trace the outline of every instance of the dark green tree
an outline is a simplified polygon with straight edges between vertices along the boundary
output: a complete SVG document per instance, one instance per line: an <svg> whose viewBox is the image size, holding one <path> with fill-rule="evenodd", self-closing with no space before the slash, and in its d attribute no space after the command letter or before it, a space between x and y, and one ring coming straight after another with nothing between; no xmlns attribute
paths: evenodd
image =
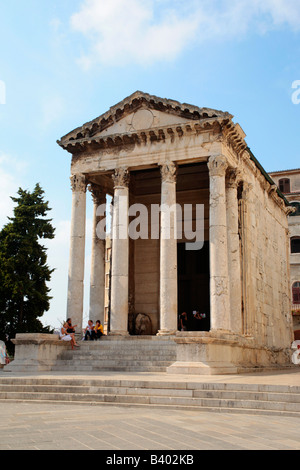
<svg viewBox="0 0 300 470"><path fill-rule="evenodd" d="M47 249L40 242L44 239L53 239L55 230L51 223L52 219L46 219L47 213L51 210L44 200L44 192L38 183L32 192L19 188L18 197L11 198L16 205L14 209L14 215L0 232L0 339L5 340L6 335L13 339L16 333L35 332L49 332L49 327L44 327L40 320L45 311L49 310L51 297L49 295L50 290L46 283L50 281L52 272L47 263Z"/></svg>

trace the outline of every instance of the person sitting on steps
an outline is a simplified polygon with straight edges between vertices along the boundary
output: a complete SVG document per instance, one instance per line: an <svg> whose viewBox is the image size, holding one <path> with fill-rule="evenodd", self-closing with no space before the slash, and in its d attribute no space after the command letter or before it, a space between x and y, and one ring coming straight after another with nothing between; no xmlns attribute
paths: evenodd
<svg viewBox="0 0 300 470"><path fill-rule="evenodd" d="M75 339L75 337L74 333L68 333L67 331L68 327L68 323L66 321L62 327L61 326L60 333L60 339L63 341L70 341L70 343L73 350L74 348L75 347L79 347Z"/></svg>
<svg viewBox="0 0 300 470"><path fill-rule="evenodd" d="M70 318L68 318L67 321L68 326L67 331L67 333L71 334L74 333L75 335L75 328L78 326L76 325L73 326L72 323L72 319Z"/></svg>
<svg viewBox="0 0 300 470"><path fill-rule="evenodd" d="M94 339L98 340L99 339L104 335L103 327L99 319L98 321L97 319L96 324L96 325L93 331L94 335Z"/></svg>
<svg viewBox="0 0 300 470"><path fill-rule="evenodd" d="M90 320L89 319L88 324L84 331L84 340L86 341L90 340L94 340L95 339L94 328L94 324L92 320Z"/></svg>

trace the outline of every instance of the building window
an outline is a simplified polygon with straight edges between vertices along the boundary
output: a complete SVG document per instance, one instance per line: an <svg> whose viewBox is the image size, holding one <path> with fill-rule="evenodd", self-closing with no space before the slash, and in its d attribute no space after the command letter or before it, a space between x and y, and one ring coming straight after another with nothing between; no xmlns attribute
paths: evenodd
<svg viewBox="0 0 300 470"><path fill-rule="evenodd" d="M300 202L291 202L290 204L296 208L296 212L292 214L289 215L292 216L300 216Z"/></svg>
<svg viewBox="0 0 300 470"><path fill-rule="evenodd" d="M300 282L294 282L292 286L292 292L293 300L293 304L300 304Z"/></svg>
<svg viewBox="0 0 300 470"><path fill-rule="evenodd" d="M279 188L282 193L289 193L291 192L290 179L284 178L285 179L280 179L278 182Z"/></svg>
<svg viewBox="0 0 300 470"><path fill-rule="evenodd" d="M292 238L291 239L291 253L300 253L300 237L294 237Z"/></svg>

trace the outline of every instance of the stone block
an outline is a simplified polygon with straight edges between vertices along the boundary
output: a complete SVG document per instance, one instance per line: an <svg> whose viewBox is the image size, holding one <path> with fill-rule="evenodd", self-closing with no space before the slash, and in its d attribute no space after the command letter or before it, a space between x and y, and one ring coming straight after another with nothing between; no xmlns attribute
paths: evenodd
<svg viewBox="0 0 300 470"><path fill-rule="evenodd" d="M4 369L7 371L49 371L61 353L70 348L70 344L60 340L57 334L17 334L15 339L11 341L15 344L15 359Z"/></svg>

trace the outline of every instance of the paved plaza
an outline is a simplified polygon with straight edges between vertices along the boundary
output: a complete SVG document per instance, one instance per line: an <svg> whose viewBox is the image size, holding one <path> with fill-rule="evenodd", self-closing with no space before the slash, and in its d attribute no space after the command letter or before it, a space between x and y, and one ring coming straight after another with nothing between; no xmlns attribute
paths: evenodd
<svg viewBox="0 0 300 470"><path fill-rule="evenodd" d="M169 451L216 450L300 450L300 418L281 415L270 415L210 412L198 410L190 411L161 408L154 408L128 406L75 404L19 402L1 401L0 406L0 450L91 450L120 451L133 450L137 452L147 450ZM300 385L300 373L298 372L261 374L226 377L228 382L238 382ZM198 380L213 381L222 381L224 377L199 377ZM127 374L98 374L100 375L122 377ZM144 379L149 375L143 374Z"/></svg>
<svg viewBox="0 0 300 470"><path fill-rule="evenodd" d="M211 450L300 450L300 421L296 418L286 417L193 411L144 409L132 407L106 406L91 406L67 404L0 403L0 450L106 450L110 451L131 450L139 451L148 450L172 451Z"/></svg>

